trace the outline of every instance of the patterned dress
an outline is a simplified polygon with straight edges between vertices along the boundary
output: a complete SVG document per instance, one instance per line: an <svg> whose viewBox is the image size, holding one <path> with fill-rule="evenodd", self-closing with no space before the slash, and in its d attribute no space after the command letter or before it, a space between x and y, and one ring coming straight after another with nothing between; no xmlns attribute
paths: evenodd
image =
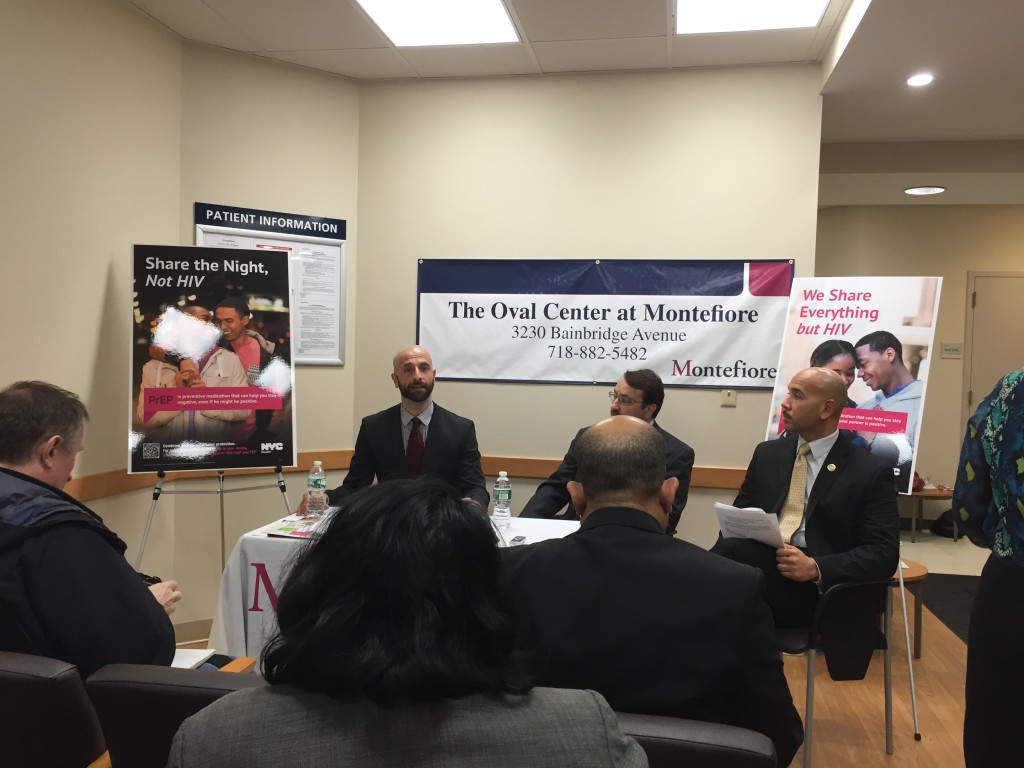
<svg viewBox="0 0 1024 768"><path fill-rule="evenodd" d="M961 453L953 498L953 507L974 543L990 548L996 556L1024 567L1024 369L1007 374L981 403L969 422Z"/></svg>

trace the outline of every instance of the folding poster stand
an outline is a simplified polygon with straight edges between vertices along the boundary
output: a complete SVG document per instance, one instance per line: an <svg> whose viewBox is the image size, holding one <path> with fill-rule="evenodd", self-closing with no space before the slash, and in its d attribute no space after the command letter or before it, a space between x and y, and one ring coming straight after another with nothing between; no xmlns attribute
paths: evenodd
<svg viewBox="0 0 1024 768"><path fill-rule="evenodd" d="M140 545L139 551L134 566L135 570L139 570L145 549L151 525L156 509L157 502L162 494L217 494L219 498L220 528L220 539L222 558L222 569L226 564L227 554L225 536L225 523L224 494L231 493L272 488L276 487L280 490L286 510L286 516L291 513L291 507L287 496L285 482L282 472L282 468L279 464L274 470L277 480L275 484L258 485L231 489L224 489L225 470L218 470L218 487L214 490L163 490L163 483L166 473L162 470L157 472L157 479L153 492L152 500Z"/></svg>

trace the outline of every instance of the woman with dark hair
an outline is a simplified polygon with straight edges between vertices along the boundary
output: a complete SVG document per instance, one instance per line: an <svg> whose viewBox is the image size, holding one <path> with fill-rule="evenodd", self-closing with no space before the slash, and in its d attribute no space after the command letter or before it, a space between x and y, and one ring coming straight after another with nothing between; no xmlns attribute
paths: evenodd
<svg viewBox="0 0 1024 768"><path fill-rule="evenodd" d="M811 354L809 363L811 367L820 367L837 372L845 381L848 389L856 379L856 357L854 348L851 343L841 339L829 339L818 345ZM855 403L848 398L847 407L855 407Z"/></svg>
<svg viewBox="0 0 1024 768"><path fill-rule="evenodd" d="M455 490L437 480L424 477L369 487L347 497L323 530L296 559L278 599L278 632L263 653L262 666L270 686L231 694L184 722L176 735L168 764L171 768L199 766L468 766L647 766L646 756L634 740L619 732L614 714L600 695L590 691L531 688L514 659L515 621L499 590L499 558L488 518L462 501Z"/></svg>

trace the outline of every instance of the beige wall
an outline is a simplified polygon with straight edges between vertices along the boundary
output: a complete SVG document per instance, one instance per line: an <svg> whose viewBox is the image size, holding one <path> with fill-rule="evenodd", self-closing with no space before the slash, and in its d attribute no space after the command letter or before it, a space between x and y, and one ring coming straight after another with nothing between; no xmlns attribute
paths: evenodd
<svg viewBox="0 0 1024 768"><path fill-rule="evenodd" d="M131 243L193 244L192 203L197 200L349 219L351 237L355 236L358 171L358 91L345 79L184 43L119 0L11 0L0 5L0 83L3 137L0 147L0 223L5 235L4 257L0 260L5 344L2 383L21 378L43 378L80 393L93 415L77 474L90 474L126 466L128 315ZM219 507L216 495L163 496L158 507L141 569L180 580L187 597L174 617L177 623L212 617L221 565ZM353 426L353 365L342 368L302 368L297 372L302 399L297 413L302 449L351 447ZM102 499L90 504L129 545L128 559L134 561L151 500L148 491ZM243 532L282 515L284 506L276 489L225 496L228 547ZM212 488L214 481L169 484L168 489ZM228 488L254 484L252 478L229 479ZM356 292L350 270L348 302L354 306ZM355 336L350 323L347 342L352 352Z"/></svg>
<svg viewBox="0 0 1024 768"><path fill-rule="evenodd" d="M706 259L795 258L799 274L813 275L820 106L814 70L808 67L768 68L436 82L364 84L361 89L359 306L356 316L360 361L355 412L371 412L395 402L386 378L391 352L414 337L417 258L567 258ZM484 454L561 457L574 431L607 413L606 387L440 382L436 399L475 419ZM763 426L767 400L758 395L742 396L737 410L718 409L718 392L673 390L661 420L668 429L694 445L699 464L743 465ZM441 376L445 360L434 360Z"/></svg>
<svg viewBox="0 0 1024 768"><path fill-rule="evenodd" d="M813 67L780 67L559 77L359 84L323 74L182 42L122 2L4 2L0 19L0 80L5 114L0 193L7 254L0 265L7 294L3 319L10 329L2 379L43 377L81 393L94 415L81 474L125 466L127 315L130 245L135 242L191 244L194 200L346 218L350 223L347 358L346 368L299 368L299 439L302 450L351 447L360 416L396 402L388 375L391 353L414 336L416 258L794 258L800 275L813 275L820 104ZM604 388L440 382L438 400L477 420L482 451L489 454L560 457L575 430L608 412ZM220 567L218 501L212 496L167 496L160 502L143 569L178 578L189 595L175 617L179 623L212 616ZM743 466L763 428L767 395L741 393L737 409L719 409L717 391L672 390L661 422L695 447L699 464ZM280 514L283 506L275 490L227 495L227 540ZM136 551L150 498L138 491L92 504ZM682 525L686 537L708 544L711 493L696 494ZM170 485L181 490L211 487L212 480ZM520 481L516 497L526 499L535 483ZM242 477L228 487L253 484Z"/></svg>
<svg viewBox="0 0 1024 768"><path fill-rule="evenodd" d="M351 317L357 301L353 265L356 259L359 116L358 90L353 83L342 78L202 46L186 44L183 51L181 192L180 243L194 244L193 205L196 201L343 219L348 220L348 270L346 299ZM298 367L297 386L302 395L296 406L301 450L352 446L354 364L342 368ZM355 334L351 320L345 334L350 361L354 360Z"/></svg>
<svg viewBox="0 0 1024 768"><path fill-rule="evenodd" d="M944 278L935 338L936 342L964 342L967 270L1024 270L1024 206L866 206L823 209L818 216L817 274L821 276L859 275L937 275ZM961 417L963 359L941 359L937 353L931 359L926 402L921 429L918 471L934 481L952 485L964 429ZM1007 371L1020 366L1020 360L1007 360Z"/></svg>
<svg viewBox="0 0 1024 768"><path fill-rule="evenodd" d="M125 466L128 404L124 395L130 325L125 309L130 296L129 245L134 242L176 242L179 214L181 95L180 45L176 39L114 0L83 3L72 0L17 0L0 4L0 79L2 140L0 144L0 227L4 240L0 267L5 335L2 380L37 378L51 381L81 394L93 414L80 474Z"/></svg>
<svg viewBox="0 0 1024 768"><path fill-rule="evenodd" d="M393 351L415 338L417 258L566 258L707 259L794 258L798 274L813 275L820 111L815 70L809 67L770 68L426 82L368 83L360 85L360 255L356 274L360 297L356 318L360 373L356 380L356 414L370 413L394 403L395 395L387 376ZM607 387L439 382L435 398L476 421L482 453L494 455L561 457L576 430L608 414ZM744 466L764 430L767 394L742 392L737 409L719 409L717 391L671 390L659 423L695 447L699 465ZM684 514L682 535L701 543L713 541L715 528L709 499L701 497ZM444 359L434 359L440 376L444 376Z"/></svg>
<svg viewBox="0 0 1024 768"><path fill-rule="evenodd" d="M0 6L0 73L4 134L0 147L0 219L6 242L0 269L6 342L2 379L45 378L81 393L93 414L81 475L125 467L127 302L131 242L192 244L192 204L195 200L345 218L349 221L347 365L343 368L299 368L299 437L302 450L350 448L361 416L396 402L388 375L391 353L414 337L416 258L794 258L798 275L939 274L945 278L937 338L963 341L965 275L969 269L1021 269L1024 209L1017 207L920 207L816 209L820 108L813 68L801 67L365 84L183 42L117 0L13 0ZM477 420L482 451L487 454L560 457L575 429L607 413L606 387L440 382L438 400ZM218 497L167 495L158 508L143 569L179 579L189 596L175 617L178 623L211 617L220 570ZM717 391L671 390L660 421L696 448L698 464L743 467L763 430L768 394L741 392L737 409L719 409ZM959 409L962 361L934 359L922 434L921 467L936 480L951 480L960 438ZM226 495L226 541L280 514L284 506L275 489ZM128 542L133 560L150 503L147 491L99 500L92 505ZM705 546L714 538L709 502L731 494L695 490L681 525L682 536ZM168 485L177 490L212 489L213 480ZM516 498L527 499L536 483L517 479ZM302 477L293 474L290 496L297 500ZM231 489L257 482L229 478Z"/></svg>

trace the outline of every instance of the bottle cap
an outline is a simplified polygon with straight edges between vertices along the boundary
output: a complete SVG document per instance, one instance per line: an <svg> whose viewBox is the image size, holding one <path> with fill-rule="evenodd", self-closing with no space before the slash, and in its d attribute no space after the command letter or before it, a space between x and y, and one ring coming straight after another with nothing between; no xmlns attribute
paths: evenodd
<svg viewBox="0 0 1024 768"><path fill-rule="evenodd" d="M499 471L499 477L507 477L507 472L505 471Z"/></svg>
<svg viewBox="0 0 1024 768"><path fill-rule="evenodd" d="M322 466L322 462L319 460L317 460L313 462L313 466L315 467L318 466Z"/></svg>

